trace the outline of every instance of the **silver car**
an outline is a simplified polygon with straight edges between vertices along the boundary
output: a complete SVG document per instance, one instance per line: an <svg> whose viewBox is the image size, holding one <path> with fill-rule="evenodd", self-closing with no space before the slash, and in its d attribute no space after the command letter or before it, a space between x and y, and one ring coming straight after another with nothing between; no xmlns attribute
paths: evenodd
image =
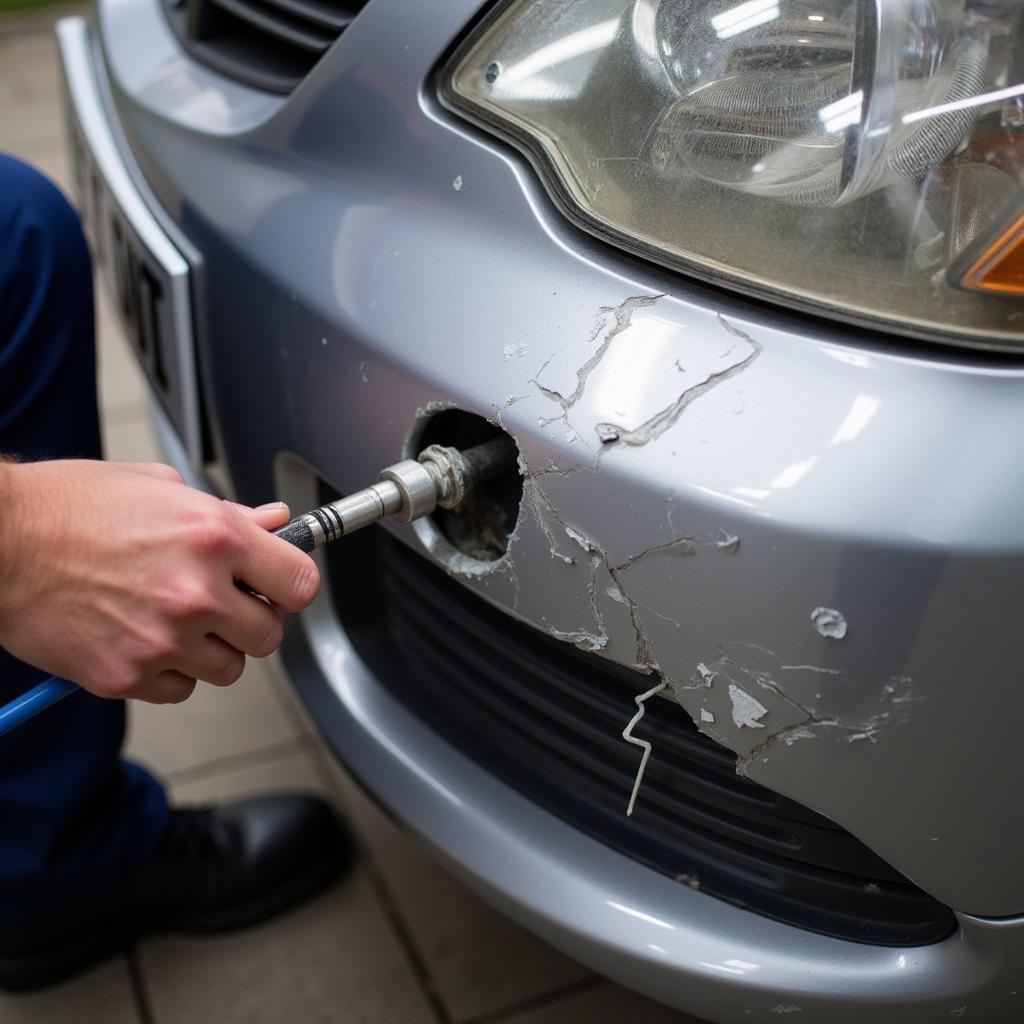
<svg viewBox="0 0 1024 1024"><path fill-rule="evenodd" d="M298 511L375 481L379 469L434 442L463 446L506 431L518 444L519 464L457 510L365 531L320 554L325 584L314 606L290 624L285 662L306 705L340 759L370 793L507 913L597 971L712 1022L1024 1020L1024 818L1020 796L1024 685L1024 5L1018 0L457 0L442 3L341 0L98 0L92 20L66 19L58 27L79 196L97 260L113 287L151 386L153 414L170 459L196 483L256 504L278 494Z"/></svg>

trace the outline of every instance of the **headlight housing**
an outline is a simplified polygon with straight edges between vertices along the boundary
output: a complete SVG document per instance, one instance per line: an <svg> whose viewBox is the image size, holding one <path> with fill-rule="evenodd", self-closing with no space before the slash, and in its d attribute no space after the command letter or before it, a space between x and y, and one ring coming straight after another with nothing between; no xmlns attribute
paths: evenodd
<svg viewBox="0 0 1024 1024"><path fill-rule="evenodd" d="M557 199L580 224L654 260L782 302L913 335L990 348L1024 349L1024 3L1019 0L576 0L513 0L488 19L457 53L444 77L443 94L450 106L518 140L536 154Z"/></svg>

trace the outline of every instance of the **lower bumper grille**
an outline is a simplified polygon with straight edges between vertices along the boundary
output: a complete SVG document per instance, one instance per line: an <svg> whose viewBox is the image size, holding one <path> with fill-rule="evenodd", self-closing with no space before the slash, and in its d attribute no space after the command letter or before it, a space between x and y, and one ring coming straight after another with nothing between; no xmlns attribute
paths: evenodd
<svg viewBox="0 0 1024 1024"><path fill-rule="evenodd" d="M381 530L373 528L329 550L328 561L335 605L356 650L390 693L464 755L564 821L648 867L750 911L808 930L852 941L893 946L921 945L941 940L956 928L952 911L919 890L847 832L820 815L735 774L735 755L699 732L684 711L668 700L652 699L636 734L654 747L632 819L624 815L641 751L623 741L620 733L635 711L634 696L652 685L651 678L577 650L511 619ZM344 586L356 578L359 588Z"/></svg>

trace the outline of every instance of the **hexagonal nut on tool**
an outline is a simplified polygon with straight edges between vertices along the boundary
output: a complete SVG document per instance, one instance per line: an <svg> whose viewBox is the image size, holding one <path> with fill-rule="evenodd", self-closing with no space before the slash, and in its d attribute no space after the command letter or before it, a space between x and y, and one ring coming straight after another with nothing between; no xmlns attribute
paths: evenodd
<svg viewBox="0 0 1024 1024"><path fill-rule="evenodd" d="M461 504L471 484L466 463L461 453L455 448L435 444L427 447L419 454L419 459L427 468L438 472L439 482L437 505L446 509L451 509Z"/></svg>

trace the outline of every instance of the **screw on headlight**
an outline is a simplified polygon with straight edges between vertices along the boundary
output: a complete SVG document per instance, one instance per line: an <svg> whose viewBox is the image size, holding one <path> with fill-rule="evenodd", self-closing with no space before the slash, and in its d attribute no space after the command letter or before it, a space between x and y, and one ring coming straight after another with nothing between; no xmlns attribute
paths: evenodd
<svg viewBox="0 0 1024 1024"><path fill-rule="evenodd" d="M491 62L487 67L484 74L485 80L488 84L493 85L500 75L502 71L502 65L498 62Z"/></svg>

